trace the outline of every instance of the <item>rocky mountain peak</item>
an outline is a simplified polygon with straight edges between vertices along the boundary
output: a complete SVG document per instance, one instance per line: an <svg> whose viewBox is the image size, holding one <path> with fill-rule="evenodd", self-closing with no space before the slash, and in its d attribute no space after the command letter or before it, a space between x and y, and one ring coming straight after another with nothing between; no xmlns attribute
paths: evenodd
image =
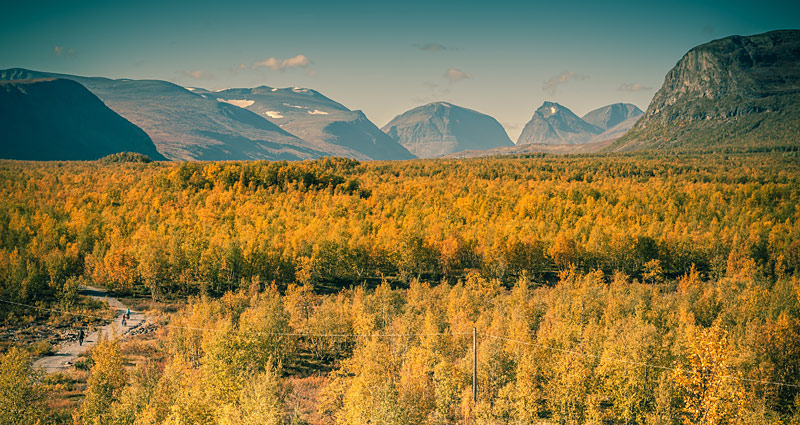
<svg viewBox="0 0 800 425"><path fill-rule="evenodd" d="M418 157L436 157L466 150L478 150L489 149L501 146L513 146L504 129L494 118L476 111L445 102L433 102L407 111L392 120L381 129Z"/></svg>
<svg viewBox="0 0 800 425"><path fill-rule="evenodd" d="M593 110L589 112L581 118L585 121L606 130L612 128L625 121L634 117L639 117L645 113L636 106L632 104L622 103L616 103Z"/></svg>
<svg viewBox="0 0 800 425"><path fill-rule="evenodd" d="M529 144L575 144L586 143L594 136L602 133L603 129L587 122L576 115L569 109L555 102L545 101L534 113L531 119L524 128L518 140L516 145Z"/></svg>
<svg viewBox="0 0 800 425"><path fill-rule="evenodd" d="M561 105L554 102L546 101L535 111L545 117L549 117L555 115L564 108Z"/></svg>
<svg viewBox="0 0 800 425"><path fill-rule="evenodd" d="M656 93L646 114L646 118L657 117L667 108L680 102L703 99L713 101L732 96L740 97L744 99L756 99L772 95L800 93L800 30L781 30L750 36L732 36L710 42L691 49L666 76L662 88ZM718 111L712 115L704 114L699 115L682 113L684 118L718 118L747 111ZM641 124L646 125L647 119Z"/></svg>
<svg viewBox="0 0 800 425"><path fill-rule="evenodd" d="M653 146L715 146L735 144L765 145L779 143L797 144L795 124L800 118L800 30L780 30L749 36L732 36L712 41L689 50L667 74L663 84L652 100L644 116L629 133L619 140L617 149L629 149Z"/></svg>

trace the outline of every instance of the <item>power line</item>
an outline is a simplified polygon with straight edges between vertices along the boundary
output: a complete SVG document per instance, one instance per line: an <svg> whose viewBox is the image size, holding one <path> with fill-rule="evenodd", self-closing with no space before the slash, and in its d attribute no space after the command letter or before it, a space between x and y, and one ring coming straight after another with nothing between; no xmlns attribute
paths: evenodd
<svg viewBox="0 0 800 425"><path fill-rule="evenodd" d="M472 332L408 333L386 333L382 334L378 333L371 334L337 333L320 333L318 334L308 333L280 332L252 331L250 332L261 335L278 336L311 337L327 337L336 338L359 337L399 337L422 336L462 336L471 335ZM30 308L81 317L97 318L107 320L107 317L83 313L76 313L63 310L54 309L14 302L0 299L0 302ZM227 332L227 329L194 327L164 324L159 326L165 328L198 331L223 332ZM136 313L132 309L131 313Z"/></svg>
<svg viewBox="0 0 800 425"><path fill-rule="evenodd" d="M545 345L517 340L505 337L487 334L488 337L515 343L532 346L548 350L577 355L600 360L602 356L592 354L578 351L558 348ZM605 357L605 359L615 362L639 366L684 373L689 373L690 371L680 368L663 366L640 362L633 361L610 357ZM800 388L800 385L780 382L767 381L744 378L730 375L722 375L720 378L770 385L782 386Z"/></svg>
<svg viewBox="0 0 800 425"><path fill-rule="evenodd" d="M106 320L108 319L108 317L96 315L85 313L76 313L63 310L47 308L38 306L31 305L0 299L0 302L18 306L53 312L57 313L70 315L79 317L83 317L96 318Z"/></svg>
<svg viewBox="0 0 800 425"><path fill-rule="evenodd" d="M500 336L491 335L487 334L486 336L488 337L515 343L533 346L553 351L563 352L564 353L584 356L597 359L601 359L601 356L591 354L577 351L552 347L546 345L522 341ZM649 367L666 370L679 370L674 368L649 364L645 363L612 358L611 360L623 363L633 364L633 365Z"/></svg>
<svg viewBox="0 0 800 425"><path fill-rule="evenodd" d="M474 332L426 333L348 334L326 333L315 334L305 333L251 331L255 334L273 336L307 337L354 338L367 338L429 336L461 336L472 335L476 338ZM572 350L554 347L542 344L528 342L490 334L484 334L488 337L513 343L537 347L547 350L582 356L599 360L604 357L598 355ZM107 317L83 313L77 313L14 302L0 299L0 302L19 306L81 317L88 317L106 320ZM690 372L681 368L664 366L610 357L604 359L618 363L684 373ZM724 375L720 378L760 384L800 388L800 385L780 382L757 380L728 375ZM226 329L181 326L165 324L158 326L166 328L197 331L226 332Z"/></svg>

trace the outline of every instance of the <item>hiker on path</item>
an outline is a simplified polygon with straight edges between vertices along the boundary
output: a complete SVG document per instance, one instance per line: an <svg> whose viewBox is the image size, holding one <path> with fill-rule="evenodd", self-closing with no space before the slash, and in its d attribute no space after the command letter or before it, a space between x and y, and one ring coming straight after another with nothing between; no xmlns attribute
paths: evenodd
<svg viewBox="0 0 800 425"><path fill-rule="evenodd" d="M81 347L84 340L84 333L83 329L80 329L78 336L79 344Z"/></svg>
<svg viewBox="0 0 800 425"><path fill-rule="evenodd" d="M126 319L128 319L129 321L130 317L130 308L127 308L126 315Z"/></svg>
<svg viewBox="0 0 800 425"><path fill-rule="evenodd" d="M126 317L124 314L122 317L122 326L125 327L127 326Z"/></svg>

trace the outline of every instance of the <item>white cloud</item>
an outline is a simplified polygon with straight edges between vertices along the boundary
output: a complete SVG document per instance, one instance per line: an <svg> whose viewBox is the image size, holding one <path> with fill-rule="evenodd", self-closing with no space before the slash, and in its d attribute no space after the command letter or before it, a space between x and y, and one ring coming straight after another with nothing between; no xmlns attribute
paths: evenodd
<svg viewBox="0 0 800 425"><path fill-rule="evenodd" d="M56 45L53 49L53 54L56 56L73 56L75 53L73 49L62 46Z"/></svg>
<svg viewBox="0 0 800 425"><path fill-rule="evenodd" d="M552 95L555 94L559 85L565 84L572 80L585 80L589 78L589 77L585 75L577 74L572 71L567 71L551 78L543 83L542 90Z"/></svg>
<svg viewBox="0 0 800 425"><path fill-rule="evenodd" d="M194 79L199 80L211 79L214 77L209 72L202 70L197 69L199 70L193 70L183 71L183 75Z"/></svg>
<svg viewBox="0 0 800 425"><path fill-rule="evenodd" d="M311 61L304 55L301 54L294 57L285 59L281 62L281 66L285 68L288 67L306 67L311 64Z"/></svg>
<svg viewBox="0 0 800 425"><path fill-rule="evenodd" d="M648 87L643 85L639 83L622 83L617 90L619 91L634 92L647 90L651 90L651 87Z"/></svg>
<svg viewBox="0 0 800 425"><path fill-rule="evenodd" d="M312 62L309 58L301 54L299 54L293 57L284 59L280 59L272 57L266 59L262 61L255 62L252 67L254 69L265 67L278 71L283 71L290 68L304 68L309 66Z"/></svg>
<svg viewBox="0 0 800 425"><path fill-rule="evenodd" d="M273 69L276 70L280 69L280 65L281 61L273 57L268 58L262 61L258 61L253 64L253 68L268 67Z"/></svg>
<svg viewBox="0 0 800 425"><path fill-rule="evenodd" d="M460 70L453 68L449 68L446 72L444 76L447 79L451 82L457 82L462 80L471 78L471 75L467 73Z"/></svg>

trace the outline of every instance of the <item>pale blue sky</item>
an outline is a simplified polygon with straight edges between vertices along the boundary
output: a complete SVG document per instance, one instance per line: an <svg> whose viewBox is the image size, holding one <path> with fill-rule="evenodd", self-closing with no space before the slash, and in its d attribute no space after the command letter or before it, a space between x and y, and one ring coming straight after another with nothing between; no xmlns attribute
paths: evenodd
<svg viewBox="0 0 800 425"><path fill-rule="evenodd" d="M632 102L644 110L669 69L694 45L733 34L747 35L777 29L800 28L800 7L797 2L689 1L655 2L518 2L514 1L470 2L405 1L392 3L336 1L215 3L143 0L135 2L32 2L5 6L0 22L0 68L19 67L47 71L118 78L163 79L183 85L213 89L263 85L312 87L352 109L362 109L379 127L401 112L430 101L444 100L495 116L515 140L534 110L545 100L557 101L581 115L597 107L616 102Z"/></svg>

